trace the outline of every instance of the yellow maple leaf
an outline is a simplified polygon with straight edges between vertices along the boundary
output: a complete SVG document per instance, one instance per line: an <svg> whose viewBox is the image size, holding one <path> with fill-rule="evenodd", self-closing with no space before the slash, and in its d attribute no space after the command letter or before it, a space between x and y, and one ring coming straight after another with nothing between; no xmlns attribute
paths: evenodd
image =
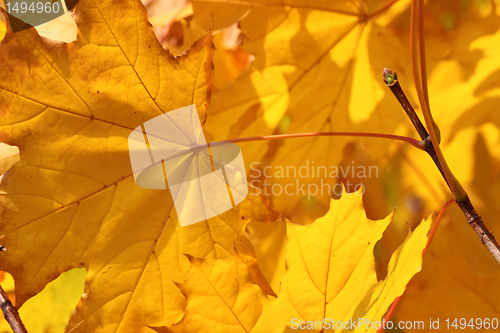
<svg viewBox="0 0 500 333"><path fill-rule="evenodd" d="M381 322L384 314L395 298L403 293L407 284L414 275L421 270L422 260L422 251L426 245L428 231L433 218L428 218L417 228L393 254L388 267L388 274L385 280L377 281L373 251L375 245L392 219L392 214L380 221L372 221L365 218L359 193L343 195L340 201L332 201L329 212L309 226L296 226L289 223L288 232L289 242L287 260L287 273L284 277L278 299L265 309L260 321L256 326L256 332L271 332L270 328L274 328L274 332L281 332L284 326L293 324L293 317L298 321L323 321L326 317L332 322L348 322L362 318L366 320L364 326L360 326L360 331L375 332L376 328L368 329L367 322Z"/></svg>
<svg viewBox="0 0 500 333"><path fill-rule="evenodd" d="M13 34L7 24L7 33L0 46L0 140L20 148L21 160L4 174L1 185L2 194L1 243L7 250L3 252L0 268L14 275L17 305L20 306L63 272L76 267L85 267L87 271L85 292L67 327L71 332L139 332L147 329L145 325L162 325L181 317L185 303L184 298L172 281L182 279L189 270L189 263L182 253L200 257L224 258L232 253L234 239L242 235L246 224L253 220L273 221L276 213L258 196L200 225L180 228L169 191L149 190L138 187L134 182L126 140L132 130L151 118L187 105L196 104L201 123L205 122L213 71L212 60L212 32L195 42L183 56L174 57L158 43L149 24L144 6L137 0L122 1L119 5L112 1L98 2L81 0L73 13L78 29L77 41L68 44L42 39L33 28Z"/></svg>
<svg viewBox="0 0 500 333"><path fill-rule="evenodd" d="M374 247L393 218L393 213L383 220L373 221L366 218L359 193L343 195L340 200L332 200L329 212L309 226L299 226L288 222L287 272L282 282L278 298L274 301L269 300L250 278L245 266L238 260L238 256L220 260L190 258L192 268L185 281L178 285L189 301L185 316L179 323L167 328L154 328L159 332L282 332L286 327L305 328L309 322L316 323L315 329L329 329L328 325L355 321L359 332L375 332L384 314L395 298L403 293L407 284L414 275L421 270L422 252L426 245L430 226L435 217L430 217L417 228L394 253L388 267L388 276L383 280L377 281L373 251ZM325 323L325 327L318 327L317 322ZM351 331L348 327L344 324L345 331ZM336 331L343 331L339 325ZM365 319L364 324L358 320ZM369 328L370 321L374 324Z"/></svg>

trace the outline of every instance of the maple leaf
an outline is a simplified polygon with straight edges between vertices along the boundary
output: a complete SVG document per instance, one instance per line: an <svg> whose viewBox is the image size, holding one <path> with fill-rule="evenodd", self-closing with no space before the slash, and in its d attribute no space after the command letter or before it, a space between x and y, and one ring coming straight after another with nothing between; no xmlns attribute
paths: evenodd
<svg viewBox="0 0 500 333"><path fill-rule="evenodd" d="M127 139L133 129L150 119L169 111L192 104L197 106L201 123L205 122L213 70L212 61L212 31L196 42L180 57L174 57L158 43L148 22L145 9L139 1L132 0L120 2L108 1L97 3L81 0L72 14L79 29L76 41L68 44L52 41L38 36L34 28L13 34L8 23L6 36L0 45L0 141L20 147L21 160L2 176L1 244L8 250L3 252L0 268L11 273L16 281L16 305L20 306L61 273L75 267L85 267L87 271L85 292L66 329L75 332L103 331L124 332L139 332L147 329L144 325L162 325L182 316L185 299L172 281L182 279L189 270L189 263L182 253L200 257L224 258L232 253L234 240L243 234L245 225L252 220L273 221L277 216L261 197L253 197L232 210L199 225L180 228L169 191L148 190L137 187L132 176Z"/></svg>
<svg viewBox="0 0 500 333"><path fill-rule="evenodd" d="M292 319L299 321L322 321L327 318L342 322L364 318L373 322L381 321L384 313L397 296L401 295L410 279L421 269L423 250L427 242L427 234L434 217L424 220L394 253L388 268L388 274L385 280L377 281L373 253L374 246L392 219L393 213L383 220L371 221L366 218L359 193L345 194L338 200L332 200L328 213L309 226L300 226L287 222L288 236L287 272L282 281L280 293L275 301L269 300L255 284L237 255L221 260L190 258L191 270L185 281L178 285L189 301L185 316L179 323L167 328L154 328L159 332L185 332L212 331L237 332L283 332L284 328L294 323ZM365 329L366 325L361 330L374 333L376 329Z"/></svg>

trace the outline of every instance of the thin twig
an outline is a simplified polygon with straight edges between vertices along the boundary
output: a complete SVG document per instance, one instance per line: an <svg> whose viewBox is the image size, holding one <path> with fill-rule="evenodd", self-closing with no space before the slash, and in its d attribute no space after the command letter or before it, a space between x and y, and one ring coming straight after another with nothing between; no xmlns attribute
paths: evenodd
<svg viewBox="0 0 500 333"><path fill-rule="evenodd" d="M492 233L488 229L484 223L482 217L478 214L467 196L465 200L457 203L462 210L467 219L467 221L472 227L480 237L481 241L487 248L500 265L500 247Z"/></svg>
<svg viewBox="0 0 500 333"><path fill-rule="evenodd" d="M384 81L389 87L395 96L400 102L420 136L427 134L426 138L422 138L425 143L425 151L429 154L440 171L445 181L451 190L451 187L444 173L441 165L431 141L430 137L425 128L411 106L398 82L396 73L388 69L383 69ZM497 262L500 264L500 247L495 238L485 225L482 217L478 214L470 201L469 197L466 194L465 197L460 200L455 200L457 204L462 210L468 222L476 232L480 238L481 242L485 245Z"/></svg>
<svg viewBox="0 0 500 333"><path fill-rule="evenodd" d="M394 95L400 103L407 115L409 117L418 133L425 145L425 150L431 157L435 163L442 175L446 179L442 167L430 138L429 134L411 105L403 91L398 81L396 72L384 67L383 73L383 77L384 81L388 86Z"/></svg>
<svg viewBox="0 0 500 333"><path fill-rule="evenodd" d="M429 135L427 131L417 115L414 110L403 91L401 87L397 78L397 73L388 68L383 68L383 79L402 106L404 110L412 122L414 126L422 140L425 140Z"/></svg>
<svg viewBox="0 0 500 333"><path fill-rule="evenodd" d="M28 333L24 325L19 316L17 309L13 305L6 294L2 287L0 285L0 306L4 314L5 318L11 327L14 333Z"/></svg>

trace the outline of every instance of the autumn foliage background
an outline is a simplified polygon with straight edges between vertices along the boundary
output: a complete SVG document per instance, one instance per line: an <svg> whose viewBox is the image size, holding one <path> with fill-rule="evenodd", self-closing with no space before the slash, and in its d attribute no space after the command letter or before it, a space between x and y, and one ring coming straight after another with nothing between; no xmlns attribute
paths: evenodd
<svg viewBox="0 0 500 333"><path fill-rule="evenodd" d="M2 285L15 301L30 332L63 332L65 327L79 331L147 332L160 331L283 332L286 309L280 288L292 296L305 288L296 311L307 318L334 313L355 314L360 308L336 305L334 297L320 305L308 288L316 278L341 291L359 273L373 289L349 293L368 301L381 285L394 287L385 302L373 301L381 310L372 316L379 321L400 290L405 292L392 319L427 321L431 318L500 318L500 269L454 204L446 210L418 274L420 253L426 241L426 230L407 235L452 197L430 157L405 143L373 138L329 137L240 143L250 181L257 186L264 182L249 165L259 161L259 167L318 165L331 166L377 166L379 177L359 178L348 175L322 180L330 183L364 184L366 191L362 198L354 194L330 201L328 194L312 196L252 196L238 207L201 227L179 228L169 194L138 189L128 175L127 131L158 114L195 103L208 141L276 134L330 131L382 133L418 137L406 115L381 79L384 66L395 70L406 94L420 115L411 75L409 44L410 1L271 1L190 1L155 0L140 2L131 0L94 2L81 0L74 12L36 29L49 38L71 43L67 45L38 38L35 29L13 34L0 22L0 74L0 140L16 147L2 146L2 186L1 242L8 250L0 253L0 267L13 275L4 274ZM490 229L499 235L500 117L500 8L497 1L428 1L424 10L429 92L433 116L441 129L443 154ZM331 253L338 251L334 226L362 225L343 234L348 255L327 267L309 244L301 259L297 252L308 239L318 243L332 241ZM203 319L221 299L233 306L235 321L217 323L218 318ZM202 295L207 271L232 288L216 295ZM391 255L404 241L412 255L387 269ZM294 184L298 179L273 177L270 184ZM330 273L320 277L300 275L309 269ZM300 184L319 184L319 177L299 178ZM404 272L405 278L391 280L391 272ZM352 265L349 253L362 259ZM369 239L365 249L356 240ZM242 280L231 286L233 275ZM301 239L304 229L312 235Z"/></svg>

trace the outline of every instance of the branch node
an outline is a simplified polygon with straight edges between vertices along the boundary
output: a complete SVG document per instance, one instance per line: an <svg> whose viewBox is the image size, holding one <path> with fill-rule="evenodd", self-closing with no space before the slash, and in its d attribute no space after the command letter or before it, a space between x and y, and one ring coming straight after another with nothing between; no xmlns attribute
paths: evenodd
<svg viewBox="0 0 500 333"><path fill-rule="evenodd" d="M481 242L484 246L485 242L485 240L484 242L483 237L488 236L492 236L492 233L489 231L485 231L487 232L483 232L480 237Z"/></svg>
<svg viewBox="0 0 500 333"><path fill-rule="evenodd" d="M476 213L475 214L471 213L472 214L467 214L467 222L470 224L474 223L480 220L482 220L480 215ZM487 231L489 232L483 232L483 234L491 234L491 232Z"/></svg>

